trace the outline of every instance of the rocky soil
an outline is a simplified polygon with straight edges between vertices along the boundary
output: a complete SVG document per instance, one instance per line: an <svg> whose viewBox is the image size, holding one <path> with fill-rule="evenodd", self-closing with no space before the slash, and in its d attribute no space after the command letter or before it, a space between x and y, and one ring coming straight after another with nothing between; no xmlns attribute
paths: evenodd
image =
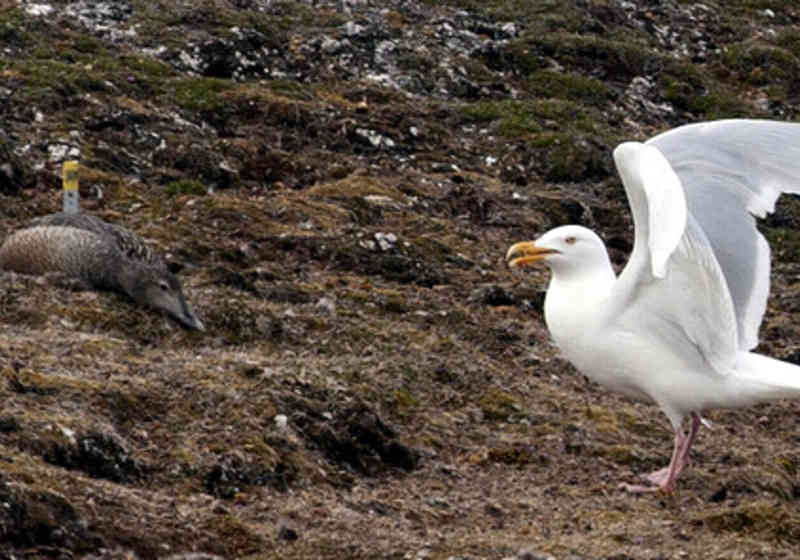
<svg viewBox="0 0 800 560"><path fill-rule="evenodd" d="M394 558L406 560L553 559L794 558L800 545L800 405L787 401L740 411L713 411L677 493L635 497L618 492L616 483L667 463L672 444L668 424L657 408L612 396L578 375L551 346L541 316L545 271L511 275L502 259L508 245L570 221L598 229L621 266L631 246L631 218L609 154L616 144L690 122L741 115L792 121L800 108L800 7L780 1L468 0L115 0L0 0L0 233L7 234L32 217L59 210L62 162L79 159L83 208L138 232L166 254L208 330L192 333L116 294L72 291L29 277L5 274L0 290L0 558L16 559ZM762 227L773 247L773 293L759 351L800 364L799 201L787 197Z"/></svg>

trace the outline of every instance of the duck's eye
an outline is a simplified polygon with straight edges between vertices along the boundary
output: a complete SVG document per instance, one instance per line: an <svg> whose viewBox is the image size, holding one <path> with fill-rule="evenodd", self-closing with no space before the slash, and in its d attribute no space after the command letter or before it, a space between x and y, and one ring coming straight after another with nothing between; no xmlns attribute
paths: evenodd
<svg viewBox="0 0 800 560"><path fill-rule="evenodd" d="M162 291L169 291L169 286L166 281L161 281L160 283L159 281L159 286Z"/></svg>
<svg viewBox="0 0 800 560"><path fill-rule="evenodd" d="M570 236L566 238L565 239L565 243L569 245L571 245L575 244L576 240L577 240L575 236Z"/></svg>

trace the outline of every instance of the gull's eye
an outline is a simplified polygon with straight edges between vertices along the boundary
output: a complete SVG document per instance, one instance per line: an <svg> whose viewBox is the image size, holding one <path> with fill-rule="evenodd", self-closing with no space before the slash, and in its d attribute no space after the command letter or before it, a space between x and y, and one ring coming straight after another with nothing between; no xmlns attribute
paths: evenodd
<svg viewBox="0 0 800 560"><path fill-rule="evenodd" d="M575 236L570 236L565 238L565 243L569 245L574 245L576 241L577 240Z"/></svg>

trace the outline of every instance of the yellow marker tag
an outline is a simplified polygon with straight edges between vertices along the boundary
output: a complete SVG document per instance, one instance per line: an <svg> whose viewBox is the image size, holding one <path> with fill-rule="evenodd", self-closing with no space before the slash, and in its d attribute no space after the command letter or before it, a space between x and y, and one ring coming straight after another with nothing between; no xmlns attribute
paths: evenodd
<svg viewBox="0 0 800 560"><path fill-rule="evenodd" d="M77 213L79 210L79 194L78 185L79 175L78 171L79 165L77 161L66 161L63 165L62 177L63 189L63 211L67 213Z"/></svg>
<svg viewBox="0 0 800 560"><path fill-rule="evenodd" d="M63 180L63 190L68 191L78 191L78 167L79 165L77 161L66 161L63 165L62 182Z"/></svg>

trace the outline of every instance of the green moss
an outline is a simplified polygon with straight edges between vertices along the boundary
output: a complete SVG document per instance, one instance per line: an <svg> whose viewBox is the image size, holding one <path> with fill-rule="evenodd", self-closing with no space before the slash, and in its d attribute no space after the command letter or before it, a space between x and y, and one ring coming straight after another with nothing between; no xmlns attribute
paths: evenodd
<svg viewBox="0 0 800 560"><path fill-rule="evenodd" d="M101 53L82 53L76 56L76 63L85 69L89 69L97 78L113 82L115 86L125 88L128 83L146 83L151 90L159 90L163 79L174 73L167 65L155 59L133 56L119 56L114 53L105 52Z"/></svg>
<svg viewBox="0 0 800 560"><path fill-rule="evenodd" d="M470 118L478 122L487 122L499 119L505 114L504 108L511 102L486 101L470 104L464 106L463 113Z"/></svg>
<svg viewBox="0 0 800 560"><path fill-rule="evenodd" d="M507 137L523 139L528 146L543 152L536 162L536 166L547 180L560 182L580 180L607 176L609 171L607 148L617 141L613 130L602 127L603 118L597 110L567 99L548 98L529 101L509 101L481 102L464 107L464 113L476 122L496 122L496 133Z"/></svg>
<svg viewBox="0 0 800 560"><path fill-rule="evenodd" d="M529 91L532 95L539 97L558 98L587 103L593 105L603 105L613 97L613 92L603 82L574 73L549 70L539 70L532 73L528 78L527 83Z"/></svg>
<svg viewBox="0 0 800 560"><path fill-rule="evenodd" d="M25 30L25 14L18 8L3 7L2 0L0 0L0 44L7 45L17 45L21 47L28 48L35 39ZM5 57L0 57L0 70L4 70L10 66L10 61Z"/></svg>
<svg viewBox="0 0 800 560"><path fill-rule="evenodd" d="M33 100L37 98L54 92L66 96L75 95L81 92L90 91L101 91L107 88L102 75L79 64L67 63L54 60L36 60L28 63L11 64L11 68L20 74L25 85L25 95Z"/></svg>
<svg viewBox="0 0 800 560"><path fill-rule="evenodd" d="M72 39L69 42L72 48L81 53L87 53L89 54L101 52L105 50L101 42L93 37L86 35L80 35Z"/></svg>
<svg viewBox="0 0 800 560"><path fill-rule="evenodd" d="M550 181L561 182L577 181L592 177L601 177L607 175L607 155L604 150L582 138L578 138L565 135L557 135L558 141L548 152L547 163L544 167L545 178Z"/></svg>
<svg viewBox="0 0 800 560"><path fill-rule="evenodd" d="M478 404L485 415L486 419L494 421L506 421L513 415L518 415L522 409L515 395L499 389L489 389L481 398Z"/></svg>
<svg viewBox="0 0 800 560"><path fill-rule="evenodd" d="M233 89L235 85L232 81L223 79L203 77L195 77L175 81L171 87L174 101L184 109L197 111L214 112L224 109L227 101L223 94Z"/></svg>
<svg viewBox="0 0 800 560"><path fill-rule="evenodd" d="M561 32L529 35L523 39L536 54L555 60L569 69L582 69L588 72L596 72L601 69L609 80L623 80L627 82L633 76L645 74L660 65L660 56L650 51L646 44L639 42L634 35L618 41L591 35Z"/></svg>
<svg viewBox="0 0 800 560"><path fill-rule="evenodd" d="M477 122L499 121L497 129L500 134L512 137L522 136L541 131L542 127L539 123L539 118L533 109L533 104L529 102L507 101L489 101L472 104L464 108L464 113L471 119Z"/></svg>
<svg viewBox="0 0 800 560"><path fill-rule="evenodd" d="M678 110L693 113L702 118L709 119L751 116L755 108L742 100L738 91L727 84L721 83L715 80L696 65L674 62L669 63L659 77L658 86L664 100L670 103Z"/></svg>
<svg viewBox="0 0 800 560"><path fill-rule="evenodd" d="M145 56L129 55L123 55L118 58L121 67L127 71L133 73L135 77L142 79L161 79L176 75L175 71L167 64L155 58Z"/></svg>
<svg viewBox="0 0 800 560"><path fill-rule="evenodd" d="M287 28L295 28L299 25L304 25L313 26L317 28L326 28L337 27L347 22L346 14L336 10L319 8L299 2L286 0L284 1L275 2L271 12L278 14L279 18L273 18L272 21L279 23Z"/></svg>
<svg viewBox="0 0 800 560"><path fill-rule="evenodd" d="M381 298L380 304L382 308L391 313L400 313L398 314L406 313L411 309L404 295L399 293L391 293L393 294L388 294Z"/></svg>
<svg viewBox="0 0 800 560"><path fill-rule="evenodd" d="M160 92L162 80L173 73L169 66L157 60L139 56L122 56L107 50L93 38L82 36L55 42L44 41L39 38L33 42L31 58L7 62L6 68L21 77L25 87L25 95L30 96L32 101L53 92L67 96L89 91L131 90L145 87L149 93Z"/></svg>
<svg viewBox="0 0 800 560"><path fill-rule="evenodd" d="M762 232L768 240L775 259L788 262L797 262L800 258L800 232L790 228L762 228Z"/></svg>
<svg viewBox="0 0 800 560"><path fill-rule="evenodd" d="M800 70L800 61L797 56L790 51L781 47L759 43L750 43L730 46L721 57L721 61L725 66L734 71L751 84L759 86L779 81L794 80Z"/></svg>
<svg viewBox="0 0 800 560"><path fill-rule="evenodd" d="M533 112L540 118L555 121L560 121L567 126L581 129L585 128L587 112L585 108L579 104L565 99L543 99L534 101L532 105ZM590 118L589 120L593 121L596 119Z"/></svg>
<svg viewBox="0 0 800 560"><path fill-rule="evenodd" d="M178 195L204 195L208 193L208 188L206 185L199 181L191 179L182 179L168 183L164 192L171 196Z"/></svg>
<svg viewBox="0 0 800 560"><path fill-rule="evenodd" d="M302 25L315 25L321 27L335 27L343 24L346 20L344 15L336 11L306 5L300 2L270 2L269 11L260 11L252 9L236 9L229 3L212 0L202 0L181 6L164 0L155 0L149 2L137 1L134 11L135 22L139 24L141 34L157 38L159 43L177 46L181 45L183 39L168 31L176 27L188 24L204 28L216 36L230 36L234 27L242 29L252 28L268 36L274 36L278 33Z"/></svg>
<svg viewBox="0 0 800 560"><path fill-rule="evenodd" d="M407 389L399 389L394 392L394 403L400 411L414 408L419 405L418 399Z"/></svg>
<svg viewBox="0 0 800 560"><path fill-rule="evenodd" d="M707 120L726 118L735 118L752 117L755 108L750 104L746 103L736 94L721 88L719 91L713 91L703 95L700 95L690 100L689 109L693 112L697 113Z"/></svg>
<svg viewBox="0 0 800 560"><path fill-rule="evenodd" d="M507 64L518 72L524 75L529 74L547 67L549 63L548 59L534 49L524 41L513 41L507 48L504 56L508 59Z"/></svg>
<svg viewBox="0 0 800 560"><path fill-rule="evenodd" d="M800 30L795 27L791 27L779 31L773 40L774 44L784 49L796 57L800 58Z"/></svg>
<svg viewBox="0 0 800 560"><path fill-rule="evenodd" d="M265 80L260 83L273 93L289 99L303 101L310 101L314 99L314 93L305 85L296 81L276 79L277 80Z"/></svg>
<svg viewBox="0 0 800 560"><path fill-rule="evenodd" d="M566 99L547 98L524 101L515 101L511 100L478 102L464 107L462 112L470 119L479 123L497 121L497 133L509 137L524 137L532 144L538 146L549 145L560 140L560 134L545 130L545 126L551 127L560 124L559 129L568 136L581 132L596 132L598 122L602 122L601 117L597 111L579 103Z"/></svg>
<svg viewBox="0 0 800 560"><path fill-rule="evenodd" d="M668 75L662 75L659 81L659 87L663 98L679 110L689 111L698 94L697 91L698 85L694 84L690 79L683 79Z"/></svg>

